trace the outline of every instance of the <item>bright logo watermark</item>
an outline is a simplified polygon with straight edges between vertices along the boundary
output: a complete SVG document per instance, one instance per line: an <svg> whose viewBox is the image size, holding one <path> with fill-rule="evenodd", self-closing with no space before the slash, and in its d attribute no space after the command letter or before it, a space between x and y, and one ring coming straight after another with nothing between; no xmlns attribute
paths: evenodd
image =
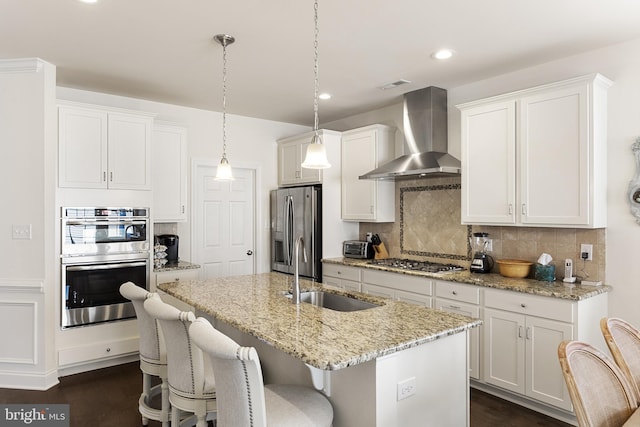
<svg viewBox="0 0 640 427"><path fill-rule="evenodd" d="M69 404L39 404L35 405L29 404L0 404L0 427L30 426L47 427L70 427Z"/></svg>

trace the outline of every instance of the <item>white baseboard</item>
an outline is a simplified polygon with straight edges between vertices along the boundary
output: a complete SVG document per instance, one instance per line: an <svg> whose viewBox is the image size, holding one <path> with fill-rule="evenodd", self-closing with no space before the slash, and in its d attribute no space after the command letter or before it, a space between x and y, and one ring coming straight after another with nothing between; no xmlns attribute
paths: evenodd
<svg viewBox="0 0 640 427"><path fill-rule="evenodd" d="M75 374L109 367L127 363L139 361L139 355L137 352L132 354L117 357L104 360L99 360L58 369L58 376L62 377Z"/></svg>
<svg viewBox="0 0 640 427"><path fill-rule="evenodd" d="M51 371L44 373L5 372L0 372L0 388L34 390L45 391L59 383L57 370L51 370Z"/></svg>

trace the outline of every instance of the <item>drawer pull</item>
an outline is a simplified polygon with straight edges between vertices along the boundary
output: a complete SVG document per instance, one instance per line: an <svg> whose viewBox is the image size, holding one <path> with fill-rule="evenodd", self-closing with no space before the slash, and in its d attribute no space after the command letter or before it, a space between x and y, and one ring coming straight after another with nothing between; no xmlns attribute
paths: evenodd
<svg viewBox="0 0 640 427"><path fill-rule="evenodd" d="M452 291L453 296L454 295L457 295L457 292L456 291Z"/></svg>
<svg viewBox="0 0 640 427"><path fill-rule="evenodd" d="M519 305L523 308L526 308L526 304L522 303Z"/></svg>
<svg viewBox="0 0 640 427"><path fill-rule="evenodd" d="M108 354L111 350L111 348L109 347L108 348L107 346L106 351Z"/></svg>
<svg viewBox="0 0 640 427"><path fill-rule="evenodd" d="M452 309L459 310L462 308L459 306L449 305L448 307Z"/></svg>

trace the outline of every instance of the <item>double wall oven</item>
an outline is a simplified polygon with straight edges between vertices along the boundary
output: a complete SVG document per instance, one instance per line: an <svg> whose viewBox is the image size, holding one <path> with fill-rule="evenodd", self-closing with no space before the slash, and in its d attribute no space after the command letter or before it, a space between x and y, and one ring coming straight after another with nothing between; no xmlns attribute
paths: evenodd
<svg viewBox="0 0 640 427"><path fill-rule="evenodd" d="M119 288L122 283L130 281L143 288L148 288L150 264L149 208L131 208L63 207L61 217L61 256L62 288L61 327L66 328L136 317L132 303L120 295Z"/></svg>

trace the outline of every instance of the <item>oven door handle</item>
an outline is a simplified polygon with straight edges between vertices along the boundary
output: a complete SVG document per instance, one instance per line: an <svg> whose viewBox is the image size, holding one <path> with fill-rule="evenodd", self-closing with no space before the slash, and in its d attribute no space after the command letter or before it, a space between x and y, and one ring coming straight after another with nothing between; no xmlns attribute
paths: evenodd
<svg viewBox="0 0 640 427"><path fill-rule="evenodd" d="M133 224L133 225L137 224L146 225L147 221L146 220L124 219L85 219L81 220L64 220L65 225L80 225L103 224Z"/></svg>
<svg viewBox="0 0 640 427"><path fill-rule="evenodd" d="M68 271L78 271L97 270L101 270L117 268L136 267L145 266L148 264L144 261L139 262L117 263L111 263L95 265L87 265L67 266L66 269Z"/></svg>

